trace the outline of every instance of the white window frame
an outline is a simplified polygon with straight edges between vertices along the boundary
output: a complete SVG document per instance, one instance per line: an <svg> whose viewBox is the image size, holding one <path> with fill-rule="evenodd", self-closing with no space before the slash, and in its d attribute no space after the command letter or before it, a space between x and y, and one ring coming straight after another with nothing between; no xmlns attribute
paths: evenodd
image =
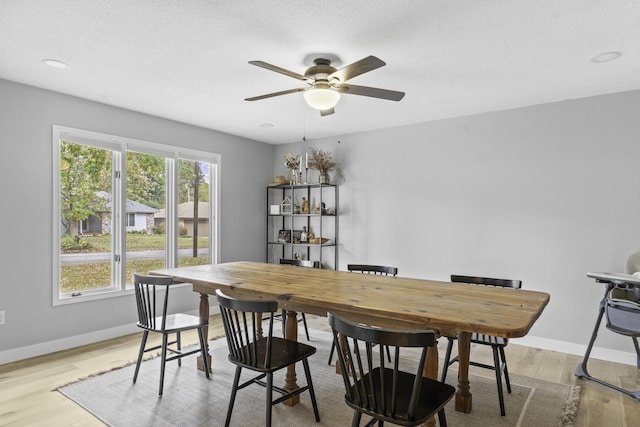
<svg viewBox="0 0 640 427"><path fill-rule="evenodd" d="M209 237L209 260L211 264L219 263L219 246L220 242L219 229L220 168L221 158L219 154L173 146L57 125L52 126L53 167L52 187L53 195L53 255L52 304L55 306L116 297L133 293L132 289L127 287L125 275L126 256L125 239L126 227L121 214L126 213L125 180L126 166L126 151L131 150L160 156L166 158L166 251L166 259L169 268L176 267L178 262L177 239L178 232L177 209L177 181L178 159L210 163L209 173L210 177L209 196L210 206ZM112 255L120 255L120 262L113 262L112 286L106 289L82 291L80 297L60 293L60 141L69 141L111 150L114 154L114 174L119 172L123 178L113 182L112 206L120 213L112 216Z"/></svg>

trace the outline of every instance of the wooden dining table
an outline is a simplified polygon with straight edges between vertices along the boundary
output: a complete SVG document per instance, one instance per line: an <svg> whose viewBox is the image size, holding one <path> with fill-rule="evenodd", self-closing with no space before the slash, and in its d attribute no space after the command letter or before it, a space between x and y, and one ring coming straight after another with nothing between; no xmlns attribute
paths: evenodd
<svg viewBox="0 0 640 427"><path fill-rule="evenodd" d="M472 410L472 397L469 380L470 337L473 332L508 338L525 337L550 300L549 294L535 291L506 289L422 279L371 275L324 269L299 268L294 266L256 262L230 262L218 264L155 270L151 274L172 276L176 282L192 283L194 292L200 293L199 316L204 319L209 319L209 296L219 289L232 296L244 298L277 300L280 308L287 311L285 337L297 340L297 313L307 313L322 316L332 312L358 322L387 328L410 329L431 329L441 336L458 337L459 365L458 384L455 400L455 410L467 413ZM424 376L438 379L438 358L437 345L430 349ZM297 389L295 370L294 366L287 371L284 389Z"/></svg>

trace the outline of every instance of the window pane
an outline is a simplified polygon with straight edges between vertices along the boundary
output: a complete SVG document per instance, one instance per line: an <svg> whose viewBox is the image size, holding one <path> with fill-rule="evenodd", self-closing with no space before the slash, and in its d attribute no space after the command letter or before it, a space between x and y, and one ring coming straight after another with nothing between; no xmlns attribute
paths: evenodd
<svg viewBox="0 0 640 427"><path fill-rule="evenodd" d="M210 163L180 159L178 169L178 267L209 263L209 233L211 216L209 199L210 193Z"/></svg>
<svg viewBox="0 0 640 427"><path fill-rule="evenodd" d="M70 142L60 141L60 170L59 174L60 192L60 293L80 293L85 290L112 287L112 247L111 226L112 208L111 204L112 180L112 151Z"/></svg>
<svg viewBox="0 0 640 427"><path fill-rule="evenodd" d="M147 274L149 270L165 268L166 264L166 240L164 215L166 200L166 174L165 157L136 152L128 151L126 157L126 237L125 241L126 249L126 282L131 284L133 271L140 274Z"/></svg>
<svg viewBox="0 0 640 427"><path fill-rule="evenodd" d="M209 234L217 229L209 202L213 196L209 188L216 188L218 155L199 151L181 150L145 141L139 141L54 125L53 140L58 151L54 154L53 179L55 215L54 238L59 250L54 255L54 285L53 305L111 297L129 288L133 272L148 274L149 270L175 266L174 257L178 260L178 265L194 265L207 263L216 258L217 248L210 248L217 241ZM166 230L170 230L172 234L167 237Z"/></svg>

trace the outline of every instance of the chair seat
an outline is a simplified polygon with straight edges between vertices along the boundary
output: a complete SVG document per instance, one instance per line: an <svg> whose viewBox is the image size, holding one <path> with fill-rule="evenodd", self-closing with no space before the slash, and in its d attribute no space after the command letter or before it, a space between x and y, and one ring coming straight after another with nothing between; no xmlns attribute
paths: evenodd
<svg viewBox="0 0 640 427"><path fill-rule="evenodd" d="M470 341L473 343L492 346L499 347L505 347L508 343L508 339L500 337L498 337L482 334L472 333L471 336Z"/></svg>
<svg viewBox="0 0 640 427"><path fill-rule="evenodd" d="M208 321L202 322L198 316L190 315L181 313L168 315L166 317L165 329L162 328L162 317L155 317L155 327L149 327L139 323L137 325L142 328L151 331L172 333L174 332L187 330L206 325L208 324Z"/></svg>
<svg viewBox="0 0 640 427"><path fill-rule="evenodd" d="M453 386L427 378L422 377L422 382L415 416L409 421L407 414L409 404L414 384L415 376L402 371L398 371L397 389L395 394L396 404L396 413L394 418L386 419L400 425L399 421L405 421L412 425L424 422L443 407L451 398L455 391ZM358 396L356 388L362 389L364 383L368 389L373 379L373 387L377 390L382 390L380 375L381 368L377 367L351 386L352 396ZM371 394L368 395L369 403L361 402L350 402L347 393L345 399L346 403L354 409L362 409L365 414L379 417L380 410L383 406L381 401L382 395L378 395L377 410L373 403ZM388 408L389 415L393 396L391 387L386 387L384 397L384 407ZM393 369L384 368L384 377L387 384L392 384Z"/></svg>
<svg viewBox="0 0 640 427"><path fill-rule="evenodd" d="M640 309L640 301L636 295L636 289L621 289L616 287L612 289L606 301L605 311L606 315L606 327L613 332L632 337L640 337L640 323L639 319Z"/></svg>
<svg viewBox="0 0 640 427"><path fill-rule="evenodd" d="M267 338L263 338L257 341L257 363L251 365L234 360L232 356L229 356L229 360L238 365L260 372L275 371L307 358L316 353L316 348L299 342L285 339L278 337L272 337L271 360L271 366L266 369L264 365L265 359ZM241 350L248 351L245 345Z"/></svg>

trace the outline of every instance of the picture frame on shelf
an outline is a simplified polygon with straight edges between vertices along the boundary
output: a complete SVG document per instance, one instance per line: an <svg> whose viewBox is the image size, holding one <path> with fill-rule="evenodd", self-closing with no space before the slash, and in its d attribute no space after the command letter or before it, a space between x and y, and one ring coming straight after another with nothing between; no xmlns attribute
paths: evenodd
<svg viewBox="0 0 640 427"><path fill-rule="evenodd" d="M280 230L278 234L278 239L277 239L279 243L291 243L291 230Z"/></svg>

